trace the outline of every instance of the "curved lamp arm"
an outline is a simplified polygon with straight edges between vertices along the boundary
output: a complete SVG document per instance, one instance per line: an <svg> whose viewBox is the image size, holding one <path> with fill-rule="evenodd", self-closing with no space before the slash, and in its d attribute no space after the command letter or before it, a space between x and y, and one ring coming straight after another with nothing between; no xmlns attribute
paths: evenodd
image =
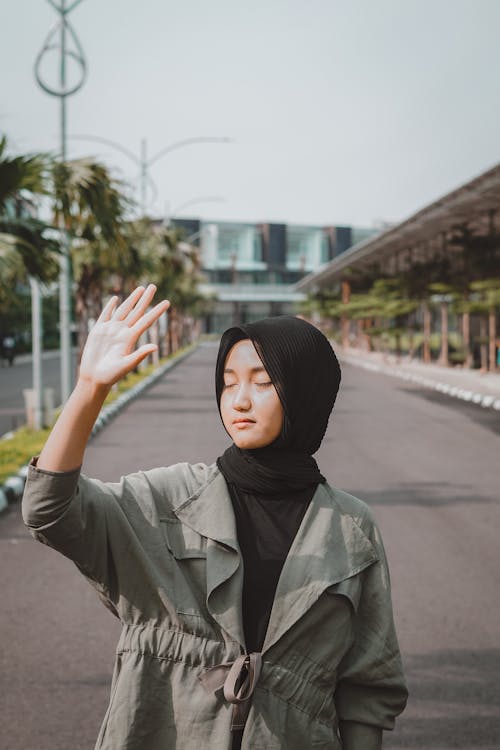
<svg viewBox="0 0 500 750"><path fill-rule="evenodd" d="M226 143L235 142L234 139L227 137L196 137L192 138L184 139L173 143L156 153L154 156L147 160L147 165L150 166L160 158L171 151L184 146L199 143Z"/></svg>

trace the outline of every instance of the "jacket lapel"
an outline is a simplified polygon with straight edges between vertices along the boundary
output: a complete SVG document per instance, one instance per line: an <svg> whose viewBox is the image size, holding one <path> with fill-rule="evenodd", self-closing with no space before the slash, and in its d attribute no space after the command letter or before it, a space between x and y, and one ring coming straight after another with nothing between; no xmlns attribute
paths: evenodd
<svg viewBox="0 0 500 750"><path fill-rule="evenodd" d="M223 475L218 471L201 488L179 507L175 511L178 518L201 535L207 538L207 562L206 566L207 584L207 606L211 615L222 628L244 648L245 643L242 619L243 564L238 543L235 519L229 492Z"/></svg>
<svg viewBox="0 0 500 750"><path fill-rule="evenodd" d="M350 515L343 514L331 489L320 483L313 497L292 545L282 570L276 592L263 650L267 650L283 636L305 613L328 587L355 575L378 559L375 549L368 538Z"/></svg>
<svg viewBox="0 0 500 750"><path fill-rule="evenodd" d="M277 588L263 649L267 651L309 610L327 588L360 572L378 559L375 549L369 539L349 514L343 512L330 488L320 483L306 512L283 567ZM207 606L213 618L234 641L245 647L242 613L243 563L237 537L235 518L228 489L222 474L217 469L210 479L174 511L181 521L207 539Z"/></svg>

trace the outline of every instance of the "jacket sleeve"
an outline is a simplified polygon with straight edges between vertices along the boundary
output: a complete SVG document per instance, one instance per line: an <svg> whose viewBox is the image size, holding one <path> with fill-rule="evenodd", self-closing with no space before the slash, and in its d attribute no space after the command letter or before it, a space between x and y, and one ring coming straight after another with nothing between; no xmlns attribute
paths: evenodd
<svg viewBox="0 0 500 750"><path fill-rule="evenodd" d="M371 521L370 539L377 553L379 559L360 574L362 578L361 594L354 618L354 642L339 665L335 700L339 721L357 722L385 729L393 729L396 716L402 712L406 704L408 695L393 617L389 573L383 543L377 526Z"/></svg>
<svg viewBox="0 0 500 750"><path fill-rule="evenodd" d="M145 473L129 474L116 483L107 483L81 475L79 468L69 472L53 472L37 469L35 457L30 464L22 504L22 511L25 524L34 538L58 551L73 561L109 602L116 601L119 594L117 586L117 567L135 550L160 535L151 485Z"/></svg>

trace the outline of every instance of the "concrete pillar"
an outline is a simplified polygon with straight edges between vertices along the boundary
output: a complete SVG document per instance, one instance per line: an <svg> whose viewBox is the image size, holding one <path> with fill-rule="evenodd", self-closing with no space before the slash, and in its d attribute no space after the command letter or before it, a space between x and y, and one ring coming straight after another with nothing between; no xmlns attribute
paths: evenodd
<svg viewBox="0 0 500 750"><path fill-rule="evenodd" d="M449 350L448 339L448 303L443 301L440 303L441 317L441 346L439 358L439 363L444 366L448 366L449 364L448 354Z"/></svg>
<svg viewBox="0 0 500 750"><path fill-rule="evenodd" d="M489 309L488 324L489 332L488 330L489 342L489 369L491 372L495 372L497 368L496 365L496 311L494 307Z"/></svg>
<svg viewBox="0 0 500 750"><path fill-rule="evenodd" d="M423 360L426 364L431 362L430 340L431 332L431 312L428 302L424 303L423 316Z"/></svg>
<svg viewBox="0 0 500 750"><path fill-rule="evenodd" d="M349 320L346 314L341 315L341 334L342 346L346 347L349 346ZM341 282L342 298L342 304L348 304L350 300L351 288L350 282L344 280Z"/></svg>

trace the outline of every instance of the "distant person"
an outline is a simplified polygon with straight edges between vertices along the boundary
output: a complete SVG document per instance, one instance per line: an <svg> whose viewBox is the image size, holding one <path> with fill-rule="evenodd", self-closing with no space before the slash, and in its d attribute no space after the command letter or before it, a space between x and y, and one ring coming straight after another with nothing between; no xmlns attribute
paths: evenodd
<svg viewBox="0 0 500 750"><path fill-rule="evenodd" d="M15 340L13 336L8 335L3 338L2 343L2 353L3 357L7 360L10 366L12 366L14 362L15 348Z"/></svg>
<svg viewBox="0 0 500 750"><path fill-rule="evenodd" d="M105 483L79 473L92 426L112 385L156 348L149 343L134 351L139 337L169 306L166 300L147 311L156 289L153 285L137 288L119 307L115 296L106 304L84 347L77 384L38 459L32 461L23 501L23 517L33 536L71 558L122 622L109 705L96 745L101 750L285 749L380 750L383 730L392 728L408 697L392 615L389 577L383 545L369 508L361 501L328 485L312 456L322 441L339 386L340 369L331 345L320 331L305 321L291 316L269 318L227 330L221 339L215 373L215 389L220 415L233 444L212 465L183 463L127 475L117 483Z"/></svg>

